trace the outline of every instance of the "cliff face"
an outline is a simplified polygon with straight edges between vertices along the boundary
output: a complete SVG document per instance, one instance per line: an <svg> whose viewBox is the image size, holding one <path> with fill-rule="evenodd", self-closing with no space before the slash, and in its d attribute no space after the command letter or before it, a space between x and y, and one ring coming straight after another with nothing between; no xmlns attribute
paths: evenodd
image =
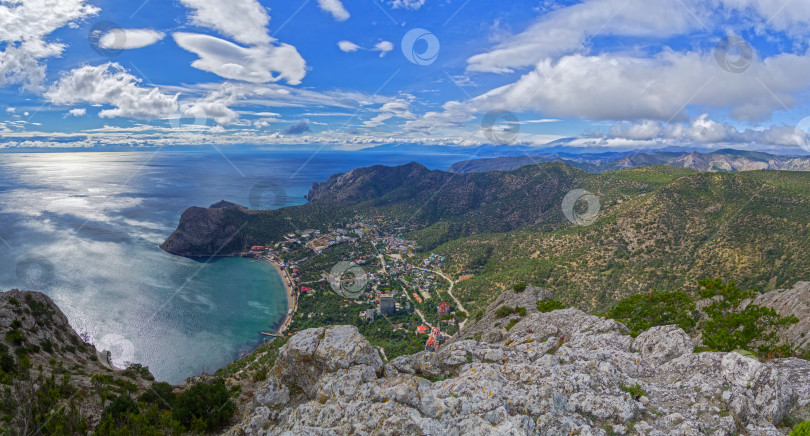
<svg viewBox="0 0 810 436"><path fill-rule="evenodd" d="M0 293L0 378L4 385L0 392L0 418L9 418L0 420L0 434L53 434L47 424L59 421L63 411L74 411L83 416L91 427L97 424L104 409L97 395L100 389L111 389L97 384L93 378L106 377L105 384L130 387L133 394L143 392L155 381L147 368L135 367L122 371L110 365L93 345L85 342L71 327L67 318L47 295L37 292L13 290ZM72 434L69 429L62 428L63 434Z"/></svg>
<svg viewBox="0 0 810 436"><path fill-rule="evenodd" d="M159 247L166 252L177 255L191 257L224 256L233 254L240 251L246 245L242 232L250 214L249 210L241 206L224 201L220 201L209 208L191 207L182 214L177 230Z"/></svg>
<svg viewBox="0 0 810 436"><path fill-rule="evenodd" d="M621 324L572 309L543 314L534 312L523 318L508 331L493 325L476 340L462 340L445 345L438 351L400 357L386 364L354 327L338 326L307 330L294 336L283 348L269 378L262 382L241 422L225 434L410 435L605 435L609 434L670 435L786 435L777 425L790 413L801 417L810 402L810 362L788 358L764 363L733 353L694 353L691 337L677 327L656 327L632 339Z"/></svg>

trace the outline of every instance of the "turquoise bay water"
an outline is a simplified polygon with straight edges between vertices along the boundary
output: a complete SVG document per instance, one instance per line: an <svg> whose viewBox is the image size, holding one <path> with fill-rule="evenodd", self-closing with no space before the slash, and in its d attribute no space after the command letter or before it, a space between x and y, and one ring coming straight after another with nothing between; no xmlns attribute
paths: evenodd
<svg viewBox="0 0 810 436"><path fill-rule="evenodd" d="M212 372L262 342L259 332L274 329L288 309L282 281L270 264L240 259L191 260L166 254L157 247L174 229L182 212L190 206L207 206L222 199L263 209L304 204L304 196L313 182L326 180L331 174L374 164L400 165L415 160L431 168L442 169L469 156L451 155L415 156L356 152L332 152L313 155L309 152L226 151L224 156L213 151L177 152L52 153L0 154L0 289L18 288L42 291L54 299L68 317L74 329L100 347L112 350L114 363L137 362L149 367L158 380L176 383L202 372Z"/></svg>

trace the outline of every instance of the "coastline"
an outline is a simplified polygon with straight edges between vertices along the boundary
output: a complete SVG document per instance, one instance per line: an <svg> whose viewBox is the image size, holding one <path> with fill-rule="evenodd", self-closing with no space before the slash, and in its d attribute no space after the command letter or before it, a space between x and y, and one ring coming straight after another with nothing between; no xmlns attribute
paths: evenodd
<svg viewBox="0 0 810 436"><path fill-rule="evenodd" d="M292 321L293 317L297 311L297 297L294 290L292 279L287 271L278 263L268 258L264 259L275 268L281 277L285 288L288 304L288 310L281 325L275 334L283 335L289 327Z"/></svg>

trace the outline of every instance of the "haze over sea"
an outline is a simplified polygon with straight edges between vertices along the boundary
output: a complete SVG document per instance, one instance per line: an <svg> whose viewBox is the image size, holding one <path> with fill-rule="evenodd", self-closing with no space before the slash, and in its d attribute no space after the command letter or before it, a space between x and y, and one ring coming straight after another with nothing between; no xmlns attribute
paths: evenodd
<svg viewBox="0 0 810 436"><path fill-rule="evenodd" d="M268 208L303 204L313 182L326 180L331 174L374 164L395 165L416 161L432 169L445 169L466 155L413 155L360 152L314 152L228 151L223 155L211 149L205 151L0 154L0 289L22 288L41 291L53 298L70 320L72 326L100 348L110 349L117 367L130 360L149 367L158 380L176 383L205 371L210 373L262 342L259 332L272 329L288 309L282 281L270 264L242 259L192 260L169 255L157 247L172 233L183 211L190 206L208 206L222 199L250 207L253 186L253 205ZM257 197L270 182L283 188L286 196L275 189Z"/></svg>

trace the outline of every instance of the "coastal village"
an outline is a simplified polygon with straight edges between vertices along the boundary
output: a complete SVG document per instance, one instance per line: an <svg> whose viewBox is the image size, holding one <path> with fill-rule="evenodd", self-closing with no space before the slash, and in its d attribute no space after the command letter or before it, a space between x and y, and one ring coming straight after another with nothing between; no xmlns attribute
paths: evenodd
<svg viewBox="0 0 810 436"><path fill-rule="evenodd" d="M282 241L269 245L253 246L243 256L271 262L279 271L287 288L289 312L275 333L262 333L268 336L287 336L320 323L319 319L326 323L340 322L357 324L360 329L366 328L370 337L380 337L380 351L385 355L385 349L398 349L405 342L411 352L418 341L420 348L435 351L466 322L467 313L451 293L455 282L440 271L446 258L438 254L417 254L418 246L415 241L405 239L403 235L415 228L401 226L382 217L356 217L343 226L329 229L305 229L287 234Z"/></svg>

